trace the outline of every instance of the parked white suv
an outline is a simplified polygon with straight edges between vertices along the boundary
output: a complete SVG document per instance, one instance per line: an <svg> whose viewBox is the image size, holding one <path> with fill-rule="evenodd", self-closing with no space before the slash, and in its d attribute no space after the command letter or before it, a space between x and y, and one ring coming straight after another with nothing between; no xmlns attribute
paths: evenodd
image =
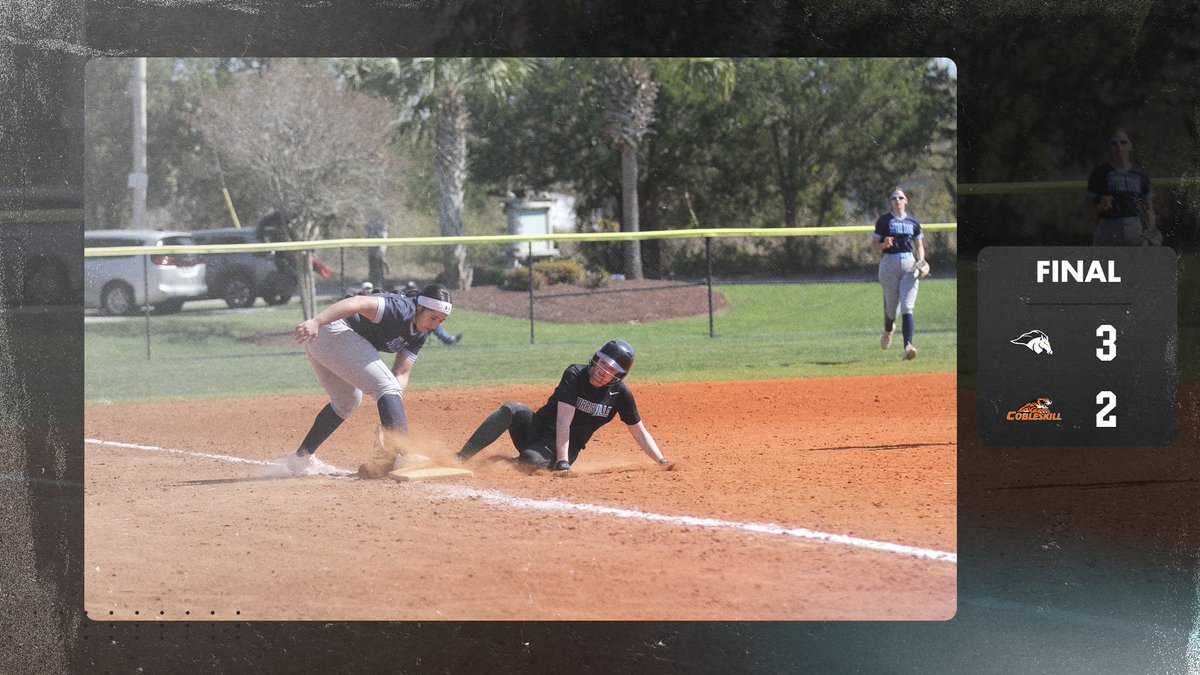
<svg viewBox="0 0 1200 675"><path fill-rule="evenodd" d="M145 305L153 306L156 313L166 314L179 311L185 301L202 298L207 294L204 257L193 254L155 254L108 257L84 257L84 308L98 308L111 315L131 314ZM172 245L186 246L196 244L188 233L146 230L99 230L84 232L84 248L128 246L158 247Z"/></svg>

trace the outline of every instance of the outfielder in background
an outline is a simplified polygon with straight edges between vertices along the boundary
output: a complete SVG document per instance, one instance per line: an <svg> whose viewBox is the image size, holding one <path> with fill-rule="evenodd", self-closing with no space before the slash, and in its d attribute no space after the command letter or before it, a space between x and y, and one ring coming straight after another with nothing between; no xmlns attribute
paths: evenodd
<svg viewBox="0 0 1200 675"><path fill-rule="evenodd" d="M1092 170L1087 183L1086 201L1097 218L1093 239L1093 246L1135 246L1144 244L1161 245L1162 236L1156 225L1156 217L1153 204L1154 191L1149 176L1131 160L1133 145L1126 131L1117 127L1108 138L1110 160Z"/></svg>
<svg viewBox="0 0 1200 675"><path fill-rule="evenodd" d="M576 364L568 366L548 402L535 412L520 402L505 403L482 423L457 454L464 462L495 441L507 430L519 455L518 461L531 467L561 472L568 471L595 432L619 415L634 439L646 454L660 464L669 464L641 420L632 392L624 381L632 368L635 356L632 347L622 340L611 340L598 349L588 365Z"/></svg>
<svg viewBox="0 0 1200 675"><path fill-rule="evenodd" d="M916 218L906 212L907 196L899 186L889 193L890 211L877 218L871 244L874 251L882 253L878 277L882 286L884 305L884 330L880 343L883 350L891 347L897 312L901 317L904 346L903 359L910 360L916 358L917 350L913 344L914 330L913 314L919 286L919 277L928 273L921 227Z"/></svg>
<svg viewBox="0 0 1200 675"><path fill-rule="evenodd" d="M386 475L400 450L399 439L407 435L407 418L402 396L418 354L429 333L444 322L452 310L449 291L441 284L429 284L414 297L391 293L354 296L340 300L295 328L294 335L297 342L302 344L316 374L331 401L318 414L300 447L286 459L286 466L295 474L304 473L317 449L361 403L364 392L375 399L381 423L379 454L391 456L388 462L378 457L360 467L359 474L365 478ZM390 369L381 359L380 352L395 353L395 360Z"/></svg>

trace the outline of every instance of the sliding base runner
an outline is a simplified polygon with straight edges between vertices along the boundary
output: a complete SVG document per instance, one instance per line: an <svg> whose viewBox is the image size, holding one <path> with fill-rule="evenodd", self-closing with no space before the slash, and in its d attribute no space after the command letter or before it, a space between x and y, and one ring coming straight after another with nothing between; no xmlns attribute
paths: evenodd
<svg viewBox="0 0 1200 675"><path fill-rule="evenodd" d="M1166 247L988 247L978 257L978 425L981 441L991 446L1158 446L1170 444L1176 435L1177 333L1177 255Z"/></svg>

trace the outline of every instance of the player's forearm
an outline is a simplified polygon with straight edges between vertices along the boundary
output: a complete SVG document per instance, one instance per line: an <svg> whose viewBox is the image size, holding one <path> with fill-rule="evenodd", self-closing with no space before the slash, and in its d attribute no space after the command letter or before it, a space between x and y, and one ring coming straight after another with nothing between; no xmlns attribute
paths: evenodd
<svg viewBox="0 0 1200 675"><path fill-rule="evenodd" d="M569 461L569 451L570 429L574 414L574 408L561 403L560 402L556 419L556 438L555 443L556 461Z"/></svg>
<svg viewBox="0 0 1200 675"><path fill-rule="evenodd" d="M411 370L411 366L406 366L406 364L411 364L404 356L397 355L396 363L393 365L392 372L402 392L407 388L409 377Z"/></svg>
<svg viewBox="0 0 1200 675"><path fill-rule="evenodd" d="M319 327L341 320L359 313L372 311L377 303L373 299L365 296L355 296L350 298L346 298L335 303L316 315L313 319Z"/></svg>
<svg viewBox="0 0 1200 675"><path fill-rule="evenodd" d="M637 424L629 426L630 433L641 448L649 457L657 462L663 461L664 456L651 435L641 422Z"/></svg>
<svg viewBox="0 0 1200 675"><path fill-rule="evenodd" d="M357 296L338 301L315 316L302 322L295 327L294 334L295 339L300 345L316 339L322 327L336 321L359 313L370 318L374 315L376 306L375 300L362 296Z"/></svg>

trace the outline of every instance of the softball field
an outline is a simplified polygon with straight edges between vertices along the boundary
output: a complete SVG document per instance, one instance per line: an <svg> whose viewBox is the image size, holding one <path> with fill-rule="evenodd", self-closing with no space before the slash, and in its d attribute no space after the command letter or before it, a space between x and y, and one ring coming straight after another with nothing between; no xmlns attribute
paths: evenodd
<svg viewBox="0 0 1200 675"><path fill-rule="evenodd" d="M618 420L598 432L568 477L518 470L507 435L470 462L470 479L408 483L331 475L279 478L272 462L292 451L325 399L317 397L187 401L89 406L85 414L85 610L93 620L947 620L956 612L956 440L955 375L951 374L684 384L631 383L646 424L674 466L664 471L643 455ZM406 398L415 450L443 462L498 403L516 399L538 408L553 388L549 385L409 392ZM371 454L377 416L368 401L322 448L317 456L333 468L352 471Z"/></svg>

